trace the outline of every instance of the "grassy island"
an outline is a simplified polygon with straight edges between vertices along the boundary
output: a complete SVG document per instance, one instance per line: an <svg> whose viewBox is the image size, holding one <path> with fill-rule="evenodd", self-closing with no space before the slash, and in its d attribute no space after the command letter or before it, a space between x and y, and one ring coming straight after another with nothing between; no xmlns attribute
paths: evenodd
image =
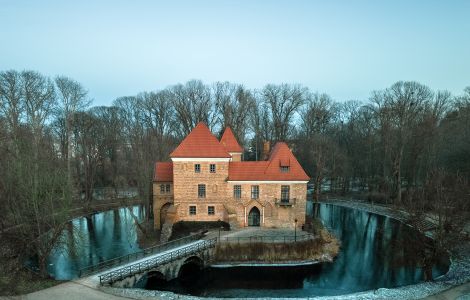
<svg viewBox="0 0 470 300"><path fill-rule="evenodd" d="M331 234L325 229L321 229L318 235L313 239L299 241L295 242L292 241L286 242L227 242L218 244L215 251L215 260L217 263L226 262L232 263L239 262L247 262L280 263L313 261L317 262L332 261L338 254L340 247L340 242Z"/></svg>

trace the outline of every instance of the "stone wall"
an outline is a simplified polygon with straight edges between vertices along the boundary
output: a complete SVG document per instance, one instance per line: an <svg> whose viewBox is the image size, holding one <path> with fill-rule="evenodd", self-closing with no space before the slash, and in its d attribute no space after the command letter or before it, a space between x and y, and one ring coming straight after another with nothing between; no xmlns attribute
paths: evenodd
<svg viewBox="0 0 470 300"><path fill-rule="evenodd" d="M306 183L241 183L242 189L242 195L240 199L234 198L233 187L239 183L227 182L229 162L202 162L173 162L174 181L171 187L171 193L160 194L160 183L154 183L154 204L155 228L161 229L161 212L171 204L175 206L175 221L216 221L221 220L240 227L248 226L247 217L252 207L257 207L260 212L261 226L272 227L293 227L295 218L299 227L305 223L306 199ZM284 206L275 203L281 199L281 185L288 185L290 189L290 199L296 202L292 205ZM198 184L206 184L206 198L198 198ZM251 185L259 185L259 199L251 199ZM190 206L196 206L196 214L192 216L189 212ZM210 173L210 164L216 164L216 173ZM195 163L200 164L200 173L195 173ZM210 206L214 206L214 214L209 214L208 210Z"/></svg>
<svg viewBox="0 0 470 300"><path fill-rule="evenodd" d="M160 229L164 222L161 217L165 215L165 210L173 203L174 195L174 188L173 183L169 182L153 182L153 202L154 224L154 229ZM170 193L165 192L163 194L160 189L160 184L170 184ZM163 207L164 213L160 213Z"/></svg>
<svg viewBox="0 0 470 300"><path fill-rule="evenodd" d="M178 204L178 209L177 216L178 220L193 221L215 221L220 220L227 221L228 217L224 206L227 196L228 162L218 162L203 161L199 162L173 162L174 182L174 187L175 205ZM206 184L206 194L205 198L198 198L198 184ZM196 206L196 215L189 215L189 206ZM210 173L210 164L216 164L216 173ZM208 212L208 206L214 206L214 214L209 216ZM200 173L195 173L195 164L200 164Z"/></svg>
<svg viewBox="0 0 470 300"><path fill-rule="evenodd" d="M237 183L230 183L228 188L230 192L227 201L227 206L236 212L239 226L247 226L247 217L250 211L253 207L257 207L261 213L261 226L272 227L293 227L295 218L299 221L296 223L300 226L305 223L306 201L306 183L295 183L291 184L273 183L245 184L247 183L240 184L242 189L242 195L240 199L233 198L233 187ZM276 199L279 201L281 197L281 185L288 185L290 188L290 199L296 203L291 206L283 206L276 204ZM251 185L259 185L259 199L251 199Z"/></svg>

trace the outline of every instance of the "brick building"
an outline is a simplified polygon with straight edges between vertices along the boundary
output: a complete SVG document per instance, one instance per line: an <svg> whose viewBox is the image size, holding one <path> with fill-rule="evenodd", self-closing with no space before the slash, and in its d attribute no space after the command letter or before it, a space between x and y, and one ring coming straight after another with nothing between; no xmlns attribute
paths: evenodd
<svg viewBox="0 0 470 300"><path fill-rule="evenodd" d="M270 152L269 146L265 145L266 161L242 161L243 148L239 145L230 127L226 129L220 141L213 135L204 123L199 123L170 155L171 162L156 162L153 189L153 203L155 227L159 230L165 221L216 221L220 220L230 223L231 227L257 226L276 227L293 227L296 218L299 226L305 222L307 175L285 142L277 142Z"/></svg>

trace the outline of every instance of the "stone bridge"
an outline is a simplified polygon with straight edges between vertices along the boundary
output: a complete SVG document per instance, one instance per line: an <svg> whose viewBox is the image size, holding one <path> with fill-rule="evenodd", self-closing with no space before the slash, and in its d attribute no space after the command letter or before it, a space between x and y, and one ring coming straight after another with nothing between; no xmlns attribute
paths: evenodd
<svg viewBox="0 0 470 300"><path fill-rule="evenodd" d="M199 240L161 252L121 266L112 269L97 275L101 285L111 285L117 287L131 287L145 275L154 280L163 280L167 281L179 277L183 277L197 269L201 269L208 265L212 256L217 240L216 238L206 240Z"/></svg>

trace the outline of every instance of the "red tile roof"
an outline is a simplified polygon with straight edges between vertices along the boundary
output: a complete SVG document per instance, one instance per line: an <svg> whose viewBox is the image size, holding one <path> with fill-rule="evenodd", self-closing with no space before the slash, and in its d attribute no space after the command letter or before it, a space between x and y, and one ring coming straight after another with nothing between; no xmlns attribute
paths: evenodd
<svg viewBox="0 0 470 300"><path fill-rule="evenodd" d="M210 131L208 127L202 122L200 122L179 145L170 155L171 158L229 158L231 157L224 147Z"/></svg>
<svg viewBox="0 0 470 300"><path fill-rule="evenodd" d="M243 148L240 146L235 137L230 127L227 127L224 132L220 141L220 142L225 148L228 152L243 152Z"/></svg>
<svg viewBox="0 0 470 300"><path fill-rule="evenodd" d="M154 181L159 182L172 182L173 180L173 163L171 162L158 162L155 164Z"/></svg>
<svg viewBox="0 0 470 300"><path fill-rule="evenodd" d="M268 161L249 162L251 161L233 162L229 162L229 180L234 181L306 181L310 179L288 147L286 143L279 142L274 146ZM280 166L286 166L287 162L289 167L289 172L280 172Z"/></svg>

